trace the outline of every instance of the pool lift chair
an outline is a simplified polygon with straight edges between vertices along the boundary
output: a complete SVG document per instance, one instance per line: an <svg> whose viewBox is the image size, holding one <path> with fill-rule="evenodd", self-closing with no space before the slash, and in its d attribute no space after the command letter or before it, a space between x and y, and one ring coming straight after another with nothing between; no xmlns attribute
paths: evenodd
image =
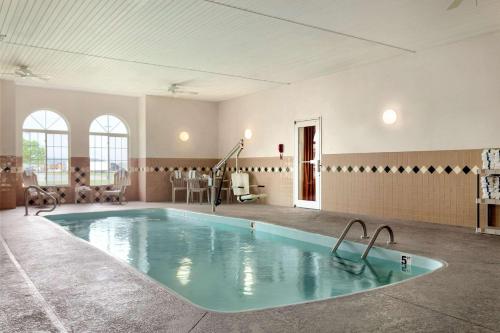
<svg viewBox="0 0 500 333"><path fill-rule="evenodd" d="M222 181L219 182L219 186L215 186L216 182L214 182L216 175L222 171L222 179L224 179L227 163L230 158L235 157L236 170L237 171L231 174L231 188L238 202L243 203L252 202L267 196L266 194L254 194L250 193L250 188L254 187L261 188L266 187L263 185L250 185L249 180L249 174L241 171L238 167L238 158L244 147L244 142L242 138L222 160L217 163L211 170L211 196L212 212L215 212L216 206L220 205L222 201L220 197L222 188Z"/></svg>

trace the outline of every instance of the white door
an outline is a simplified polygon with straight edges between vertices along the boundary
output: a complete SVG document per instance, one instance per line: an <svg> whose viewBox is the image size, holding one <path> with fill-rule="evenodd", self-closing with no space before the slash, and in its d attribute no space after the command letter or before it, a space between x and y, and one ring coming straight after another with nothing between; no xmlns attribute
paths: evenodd
<svg viewBox="0 0 500 333"><path fill-rule="evenodd" d="M314 119L295 122L294 135L295 146L294 151L294 206L315 209L321 209L321 118Z"/></svg>

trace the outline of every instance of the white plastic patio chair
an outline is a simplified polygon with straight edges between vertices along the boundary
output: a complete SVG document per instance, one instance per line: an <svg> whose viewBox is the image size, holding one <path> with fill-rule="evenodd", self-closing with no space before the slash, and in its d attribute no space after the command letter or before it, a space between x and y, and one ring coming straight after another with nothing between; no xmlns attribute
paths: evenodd
<svg viewBox="0 0 500 333"><path fill-rule="evenodd" d="M102 192L103 202L108 198L111 198L111 202L113 202L113 199L117 199L120 206L124 202L125 198L125 193L129 182L128 173L126 170L123 169L118 171L114 174L114 184L112 190L107 190Z"/></svg>
<svg viewBox="0 0 500 333"><path fill-rule="evenodd" d="M230 180L228 179L222 178L222 174L223 174L220 169L216 174L215 181L215 185L216 191L218 191L220 184L220 182L222 182L221 193L221 198L222 196L222 192L225 192L226 198L227 203L229 203L231 199L231 191Z"/></svg>
<svg viewBox="0 0 500 333"><path fill-rule="evenodd" d="M170 176L170 180L172 187L172 202L176 203L176 192L179 191L186 191L187 193L187 183L185 177L185 176L182 171L178 170L174 170L171 174Z"/></svg>
<svg viewBox="0 0 500 333"><path fill-rule="evenodd" d="M35 172L26 169L23 173L23 187L25 188L29 186L35 186L39 187L37 176ZM51 200L51 198L36 190L32 188L27 191L31 200L37 202L37 200L42 207L44 199ZM56 203L60 205L60 195L54 190L48 187L46 191L50 195L54 197L56 201Z"/></svg>
<svg viewBox="0 0 500 333"><path fill-rule="evenodd" d="M194 199L194 193L198 193L200 205L202 203L204 192L207 196L207 202L210 203L209 190L208 183L208 179L203 177L200 173L195 170L191 170L188 172L187 185L187 196L186 201L189 205L190 199Z"/></svg>

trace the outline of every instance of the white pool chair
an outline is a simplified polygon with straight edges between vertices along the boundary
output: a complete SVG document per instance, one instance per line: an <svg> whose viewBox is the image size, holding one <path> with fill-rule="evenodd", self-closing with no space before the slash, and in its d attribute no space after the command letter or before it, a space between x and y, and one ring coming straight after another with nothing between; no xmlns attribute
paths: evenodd
<svg viewBox="0 0 500 333"><path fill-rule="evenodd" d="M267 197L267 194L254 194L250 193L250 187L259 188L263 188L266 186L260 185L250 185L249 180L249 174L242 172L236 172L231 174L231 186L232 190L238 201L242 203L246 202L250 202Z"/></svg>
<svg viewBox="0 0 500 333"><path fill-rule="evenodd" d="M114 174L114 184L112 190L107 190L102 193L103 201L107 198L112 198L110 200L117 199L120 206L124 202L125 198L125 193L129 182L128 173L127 171L122 169L118 171Z"/></svg>
<svg viewBox="0 0 500 333"><path fill-rule="evenodd" d="M84 185L77 185L76 187L75 185L74 202L76 204L82 202L94 203L94 192L92 188L92 187ZM84 201L81 200L83 199Z"/></svg>
<svg viewBox="0 0 500 333"><path fill-rule="evenodd" d="M225 192L226 198L227 203L230 203L231 199L231 189L230 180L225 177L223 177L224 174L219 170L216 174L215 181L215 185L218 190L220 186L220 192ZM222 186L221 184L222 181Z"/></svg>
<svg viewBox="0 0 500 333"><path fill-rule="evenodd" d="M37 176L35 172L27 170L23 171L23 187L25 188L30 186L34 186L39 187ZM31 200L38 202L40 206L43 206L44 200L53 200L48 196L43 194L43 193L30 188L28 191ZM49 188L44 192L46 192L54 198L55 198L57 204L60 204L60 195L54 190Z"/></svg>
<svg viewBox="0 0 500 333"><path fill-rule="evenodd" d="M186 199L187 205L194 197L194 193L198 193L199 199L199 203L202 203L204 192L207 196L207 202L210 203L209 190L208 183L208 179L203 177L200 173L195 170L191 170L188 172L187 185L187 195Z"/></svg>
<svg viewBox="0 0 500 333"><path fill-rule="evenodd" d="M179 191L186 191L187 193L187 183L184 175L182 171L180 170L175 170L171 173L170 177L170 181L172 186L172 202L176 203L176 192Z"/></svg>

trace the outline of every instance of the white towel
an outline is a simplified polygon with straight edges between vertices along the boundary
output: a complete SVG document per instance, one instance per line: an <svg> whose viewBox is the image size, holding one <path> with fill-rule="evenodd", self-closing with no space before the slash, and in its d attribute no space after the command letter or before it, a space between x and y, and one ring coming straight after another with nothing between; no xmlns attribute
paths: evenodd
<svg viewBox="0 0 500 333"><path fill-rule="evenodd" d="M500 177L498 176L482 176L481 179L480 185L482 190L482 198L485 199L493 199L500 200Z"/></svg>
<svg viewBox="0 0 500 333"><path fill-rule="evenodd" d="M483 169L500 169L500 149L496 148L498 149L485 149L481 154L482 161L483 163Z"/></svg>

